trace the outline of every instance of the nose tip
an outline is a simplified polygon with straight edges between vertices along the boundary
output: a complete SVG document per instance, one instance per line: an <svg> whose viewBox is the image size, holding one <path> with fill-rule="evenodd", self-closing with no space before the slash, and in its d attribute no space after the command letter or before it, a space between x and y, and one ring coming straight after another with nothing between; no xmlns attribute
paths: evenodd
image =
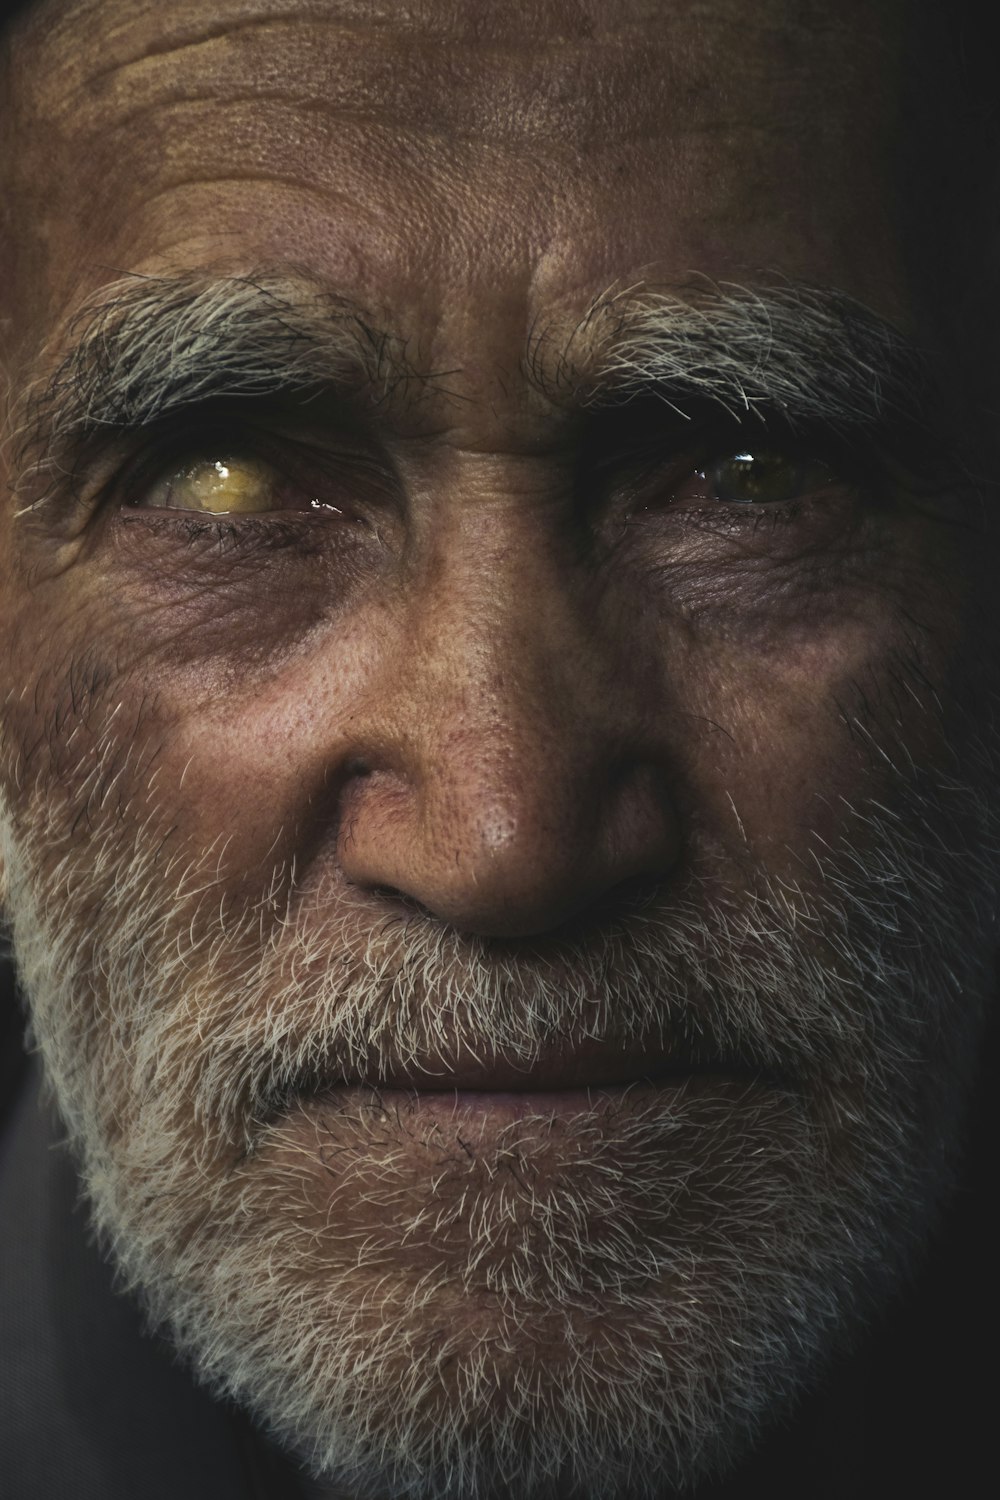
<svg viewBox="0 0 1000 1500"><path fill-rule="evenodd" d="M482 775L464 779L438 773L432 786L419 786L397 776L372 775L355 785L340 856L346 877L369 891L399 895L458 931L485 936L529 937L553 930L639 880L662 879L677 858L678 832L672 806L654 766L635 765L605 777L601 786L572 773L570 766L553 767L550 759L547 776L523 766L519 777L485 787Z"/></svg>

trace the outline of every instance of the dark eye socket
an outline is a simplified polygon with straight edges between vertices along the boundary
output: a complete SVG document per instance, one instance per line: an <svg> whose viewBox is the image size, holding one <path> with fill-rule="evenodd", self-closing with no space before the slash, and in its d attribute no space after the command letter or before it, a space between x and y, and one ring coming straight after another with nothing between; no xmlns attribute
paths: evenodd
<svg viewBox="0 0 1000 1500"><path fill-rule="evenodd" d="M580 493L599 508L614 494L635 509L781 506L844 485L867 493L882 471L882 460L862 434L842 434L819 422L794 421L786 412L756 410L748 419L731 418L714 407L686 409L683 415L660 400L637 400L624 408L597 413L584 432L578 467Z"/></svg>
<svg viewBox="0 0 1000 1500"><path fill-rule="evenodd" d="M241 516L297 512L354 513L357 504L384 498L393 489L392 477L382 458L357 434L336 428L333 423L305 427L300 413L220 412L208 412L189 422L172 421L143 435L120 470L115 488L119 502L132 509L182 511L192 514Z"/></svg>

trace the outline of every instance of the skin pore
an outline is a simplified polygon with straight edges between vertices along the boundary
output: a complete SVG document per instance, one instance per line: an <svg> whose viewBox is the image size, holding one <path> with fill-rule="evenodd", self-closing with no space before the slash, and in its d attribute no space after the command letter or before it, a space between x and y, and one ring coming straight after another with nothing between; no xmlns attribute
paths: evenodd
<svg viewBox="0 0 1000 1500"><path fill-rule="evenodd" d="M128 1278L210 1382L232 1391L327 1483L346 1496L654 1496L734 1461L905 1270L945 1200L994 960L995 836L988 813L992 539L963 449L961 391L945 406L940 334L901 202L906 40L897 6L850 5L841 24L785 3L417 4L149 4L37 5L4 39L3 367L9 386L0 628L6 654L0 742L6 908L33 1023L103 1231Z"/></svg>

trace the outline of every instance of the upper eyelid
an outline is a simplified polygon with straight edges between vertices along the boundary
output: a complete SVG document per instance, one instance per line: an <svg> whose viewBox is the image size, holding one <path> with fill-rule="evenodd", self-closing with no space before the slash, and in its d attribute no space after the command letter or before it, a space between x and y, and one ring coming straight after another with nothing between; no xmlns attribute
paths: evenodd
<svg viewBox="0 0 1000 1500"><path fill-rule="evenodd" d="M118 469L118 486L153 482L157 476L200 458L221 457L225 452L235 457L246 456L270 466L279 476L286 470L313 468L319 470L336 461L377 468L380 460L369 449L333 434L328 444L310 441L302 434L291 433L284 423L262 420L258 413L214 415L204 412L188 425L170 418L152 428L139 428L121 436L125 451Z"/></svg>
<svg viewBox="0 0 1000 1500"><path fill-rule="evenodd" d="M791 461L824 462L848 478L870 477L883 466L884 456L873 434L847 434L815 425L792 424L784 413L766 421L760 413L748 422L721 422L710 414L683 427L669 421L657 432L655 420L629 424L634 430L612 435L606 446L596 444L594 435L587 445L586 462L600 473L639 464L678 472L710 463L741 451L766 451L781 453Z"/></svg>

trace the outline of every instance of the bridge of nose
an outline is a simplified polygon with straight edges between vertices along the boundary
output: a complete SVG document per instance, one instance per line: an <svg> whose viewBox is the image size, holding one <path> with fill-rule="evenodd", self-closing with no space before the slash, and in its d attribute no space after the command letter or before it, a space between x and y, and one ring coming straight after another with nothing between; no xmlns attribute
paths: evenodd
<svg viewBox="0 0 1000 1500"><path fill-rule="evenodd" d="M350 833L340 852L344 870L358 884L400 891L455 925L486 931L538 931L566 919L627 878L661 873L673 860L677 831L661 774L646 737L647 714L628 670L628 635L592 573L579 563L559 498L538 498L536 506L474 496L472 506L449 517L412 569L397 633L373 699L379 728L357 760L366 769L343 789Z"/></svg>

